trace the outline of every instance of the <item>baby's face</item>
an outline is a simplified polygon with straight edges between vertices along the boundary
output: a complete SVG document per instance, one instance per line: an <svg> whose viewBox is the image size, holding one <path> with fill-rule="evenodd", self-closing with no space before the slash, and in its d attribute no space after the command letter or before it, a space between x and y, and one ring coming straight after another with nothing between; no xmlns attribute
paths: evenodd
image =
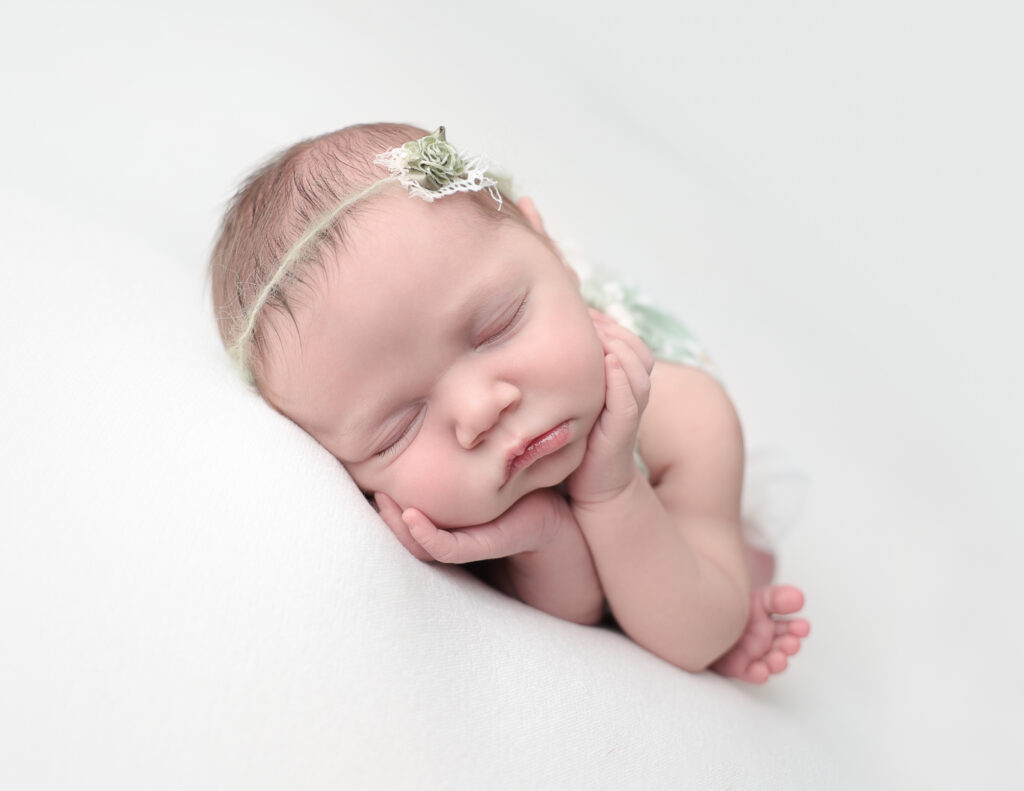
<svg viewBox="0 0 1024 791"><path fill-rule="evenodd" d="M429 204L398 192L370 205L351 230L343 252L327 265L294 310L295 326L278 316L282 348L269 359L263 384L267 398L335 455L364 491L388 493L402 508L415 506L441 526L464 526L492 520L530 491L560 483L582 462L589 433L605 403L603 349L571 272L538 235L515 221L488 222L468 205L469 196L457 195Z"/></svg>

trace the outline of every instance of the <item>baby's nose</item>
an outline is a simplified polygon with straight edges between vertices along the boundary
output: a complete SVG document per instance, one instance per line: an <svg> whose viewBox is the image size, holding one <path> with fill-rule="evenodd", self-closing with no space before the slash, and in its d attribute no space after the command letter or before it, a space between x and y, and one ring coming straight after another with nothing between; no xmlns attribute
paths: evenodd
<svg viewBox="0 0 1024 791"><path fill-rule="evenodd" d="M465 392L456 407L455 424L456 437L459 445L466 449L472 449L481 443L487 435L501 420L502 416L513 409L521 399L521 394L518 388L508 382L493 382L489 386Z"/></svg>

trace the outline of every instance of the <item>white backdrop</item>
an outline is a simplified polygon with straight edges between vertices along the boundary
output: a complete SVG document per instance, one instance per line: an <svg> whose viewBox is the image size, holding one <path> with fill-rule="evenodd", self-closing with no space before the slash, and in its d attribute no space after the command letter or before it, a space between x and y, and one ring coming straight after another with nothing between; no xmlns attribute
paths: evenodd
<svg viewBox="0 0 1024 791"><path fill-rule="evenodd" d="M535 198L550 228L671 303L702 337L723 369L752 446L784 447L814 480L810 502L781 559L781 577L804 585L815 632L788 674L752 695L826 737L834 754L897 788L1007 787L1024 779L1019 760L1024 640L1018 627L1021 531L1018 490L1022 466L1021 282L1024 165L1019 12L1011 2L723 3L583 3L337 2L17 3L5 0L0 13L0 181L6 193L144 242L194 279L196 304L204 300L204 262L221 208L241 177L267 154L301 138L354 122L385 119L446 126L457 144L490 153ZM0 564L15 564L13 530L46 527L6 496ZM40 326L7 327L0 349L30 348ZM8 300L35 300L45 326L47 272L38 293L8 293ZM10 481L20 460L5 452L0 471ZM5 279L24 262L7 254L2 262ZM5 437L23 416L4 408ZM0 701L0 731L17 723ZM31 632L0 639L32 641Z"/></svg>

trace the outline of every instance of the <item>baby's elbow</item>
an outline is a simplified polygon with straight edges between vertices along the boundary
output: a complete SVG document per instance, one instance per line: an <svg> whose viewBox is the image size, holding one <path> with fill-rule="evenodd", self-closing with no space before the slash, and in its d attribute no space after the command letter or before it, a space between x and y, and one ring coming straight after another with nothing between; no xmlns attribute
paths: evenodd
<svg viewBox="0 0 1024 791"><path fill-rule="evenodd" d="M597 588L586 591L575 591L574 594L542 603L538 602L532 605L562 620L585 626L593 626L602 622L606 613L606 605L603 593Z"/></svg>
<svg viewBox="0 0 1024 791"><path fill-rule="evenodd" d="M676 650L663 657L685 671L693 673L698 673L708 669L719 659L730 651L744 635L749 617L750 604L748 596L741 596L720 614L713 628L701 638L680 639Z"/></svg>
<svg viewBox="0 0 1024 791"><path fill-rule="evenodd" d="M716 641L702 661L703 665L699 670L704 670L708 668L737 645L746 633L750 614L750 597L748 591L738 590L731 605L722 616L721 630Z"/></svg>
<svg viewBox="0 0 1024 791"><path fill-rule="evenodd" d="M696 674L708 669L720 655L704 646L697 645L692 640L687 644L673 648L664 646L649 646L648 650L683 671Z"/></svg>
<svg viewBox="0 0 1024 791"><path fill-rule="evenodd" d="M603 597L597 600L589 602L566 613L561 617L565 620L582 625L593 626L601 623L605 615L605 603Z"/></svg>

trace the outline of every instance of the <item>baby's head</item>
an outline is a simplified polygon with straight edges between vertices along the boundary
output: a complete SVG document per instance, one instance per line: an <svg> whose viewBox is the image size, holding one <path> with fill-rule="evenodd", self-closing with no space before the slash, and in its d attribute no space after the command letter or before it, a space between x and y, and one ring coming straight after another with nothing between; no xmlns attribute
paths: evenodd
<svg viewBox="0 0 1024 791"><path fill-rule="evenodd" d="M428 202L413 195L373 159L426 133L413 127L383 124L350 128L293 146L250 177L229 206L211 264L220 333L268 403L302 427L339 459L364 491L385 491L403 507L416 506L440 525L457 526L490 521L530 491L560 483L582 462L588 435L605 402L603 350L571 270L565 265L528 200L515 206L481 185ZM435 190L443 174L425 184Z"/></svg>

